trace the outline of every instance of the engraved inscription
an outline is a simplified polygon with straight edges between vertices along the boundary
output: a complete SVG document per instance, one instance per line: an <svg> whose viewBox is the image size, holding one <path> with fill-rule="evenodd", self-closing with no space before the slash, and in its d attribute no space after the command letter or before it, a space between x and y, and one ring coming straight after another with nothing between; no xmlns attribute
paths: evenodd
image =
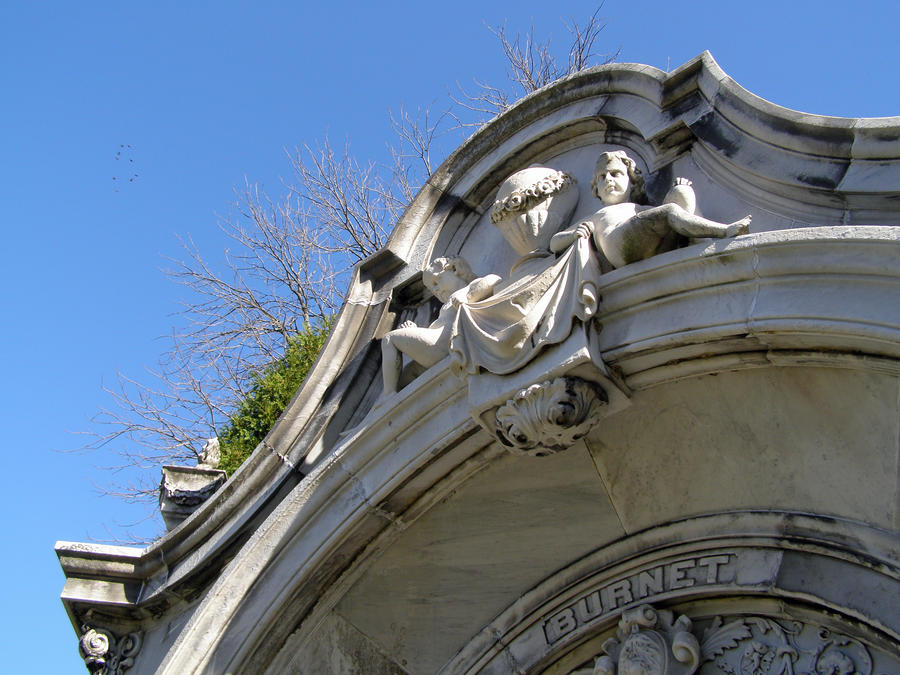
<svg viewBox="0 0 900 675"><path fill-rule="evenodd" d="M732 579L735 554L719 554L684 558L640 571L626 577L614 580L599 589L590 592L548 618L543 625L545 637L548 644L552 644L585 623L639 601L674 590L726 582Z"/></svg>

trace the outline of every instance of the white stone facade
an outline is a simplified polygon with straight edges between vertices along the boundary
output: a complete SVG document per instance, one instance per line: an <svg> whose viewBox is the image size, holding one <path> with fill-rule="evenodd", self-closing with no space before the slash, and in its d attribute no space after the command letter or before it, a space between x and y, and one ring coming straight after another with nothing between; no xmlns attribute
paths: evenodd
<svg viewBox="0 0 900 675"><path fill-rule="evenodd" d="M621 63L583 71L529 96L476 134L442 165L408 208L383 252L360 264L324 353L276 426L243 467L196 512L145 550L61 542L56 549L67 578L63 600L92 671L141 673L868 673L900 673L900 172L900 118L861 120L819 117L782 109L741 90L705 53L672 73ZM750 214L753 222L699 241L665 231L658 249L610 265L597 230L579 224L618 225L599 212L638 199L613 197L620 175L593 189L598 156L623 151L644 177L649 205L632 208L631 216L664 205L724 228ZM467 259L473 277L441 290L421 275L435 258ZM572 234L557 248L548 237L570 228ZM507 218L522 221L515 236L501 226ZM396 364L397 372L383 377L381 356Z"/></svg>

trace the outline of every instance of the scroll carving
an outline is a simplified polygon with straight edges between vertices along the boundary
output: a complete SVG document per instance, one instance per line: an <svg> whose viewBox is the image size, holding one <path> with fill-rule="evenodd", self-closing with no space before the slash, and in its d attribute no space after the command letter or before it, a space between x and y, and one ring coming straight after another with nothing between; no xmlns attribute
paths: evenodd
<svg viewBox="0 0 900 675"><path fill-rule="evenodd" d="M683 615L675 619L671 612L655 609L648 604L624 611L618 624L615 638L608 639L603 646L603 654L596 658L593 668L578 668L572 675L689 675L696 672L701 674L752 675L873 675L875 668L872 652L859 640L813 624L758 616L742 616L728 619L718 616L711 621L698 641L692 627L692 621ZM878 672L894 672L900 661L895 657L886 657L879 664Z"/></svg>
<svg viewBox="0 0 900 675"><path fill-rule="evenodd" d="M752 616L737 618L727 622L717 616L704 633L701 642L702 658L714 671L735 675L766 675L770 673L789 673L817 675L873 675L873 659L867 647L854 638L834 633L823 627L792 621L777 621L769 618Z"/></svg>
<svg viewBox="0 0 900 675"><path fill-rule="evenodd" d="M575 377L563 377L524 388L495 412L496 434L501 442L516 454L536 456L544 456L567 448L584 435L599 421L602 407L608 402L605 392L593 383Z"/></svg>
<svg viewBox="0 0 900 675"><path fill-rule="evenodd" d="M624 611L616 633L617 639L612 638L602 645L605 655L598 658L593 671L594 675L614 675L618 672L623 675L689 675L697 671L700 663L700 649L697 639L690 633L692 625L690 619L683 615L674 620L671 612L655 609L649 605L642 606Z"/></svg>
<svg viewBox="0 0 900 675"><path fill-rule="evenodd" d="M84 624L79 642L79 649L86 666L90 672L96 675L119 675L134 666L134 660L142 647L142 635L139 631L129 633L117 638L114 633L102 628L93 628Z"/></svg>

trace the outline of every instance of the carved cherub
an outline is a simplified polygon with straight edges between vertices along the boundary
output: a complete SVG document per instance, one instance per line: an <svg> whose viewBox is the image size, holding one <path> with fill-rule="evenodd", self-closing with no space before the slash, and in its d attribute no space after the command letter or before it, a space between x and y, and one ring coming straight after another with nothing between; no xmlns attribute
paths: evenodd
<svg viewBox="0 0 900 675"><path fill-rule="evenodd" d="M551 239L550 247L555 253L563 250L579 237L593 236L596 244L615 268L647 258L668 249L673 232L690 238L713 237L719 238L735 236L749 232L751 215L729 224L718 223L695 215L696 201L690 180L678 178L661 206L655 207L648 205L642 176L634 161L623 151L601 153L592 183L593 193L603 201L604 206L588 220L558 233Z"/></svg>
<svg viewBox="0 0 900 675"><path fill-rule="evenodd" d="M398 328L387 333L381 340L382 353L383 395L394 393L397 389L402 363L402 354L406 354L414 361L429 368L448 355L455 310L463 304L479 301L490 297L501 278L493 274L476 278L465 260L459 257L449 258L437 258L423 271L423 283L443 304L436 320L428 327L421 327L410 321L405 321Z"/></svg>

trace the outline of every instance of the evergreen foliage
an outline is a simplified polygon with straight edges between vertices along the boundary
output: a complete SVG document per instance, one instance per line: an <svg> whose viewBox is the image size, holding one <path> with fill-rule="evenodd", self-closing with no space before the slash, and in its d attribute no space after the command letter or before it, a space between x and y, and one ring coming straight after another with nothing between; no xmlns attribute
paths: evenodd
<svg viewBox="0 0 900 675"><path fill-rule="evenodd" d="M221 456L219 467L231 475L252 452L272 427L302 383L317 357L329 333L330 325L326 323L320 326L309 327L289 340L285 355L254 377L249 394L219 433Z"/></svg>

